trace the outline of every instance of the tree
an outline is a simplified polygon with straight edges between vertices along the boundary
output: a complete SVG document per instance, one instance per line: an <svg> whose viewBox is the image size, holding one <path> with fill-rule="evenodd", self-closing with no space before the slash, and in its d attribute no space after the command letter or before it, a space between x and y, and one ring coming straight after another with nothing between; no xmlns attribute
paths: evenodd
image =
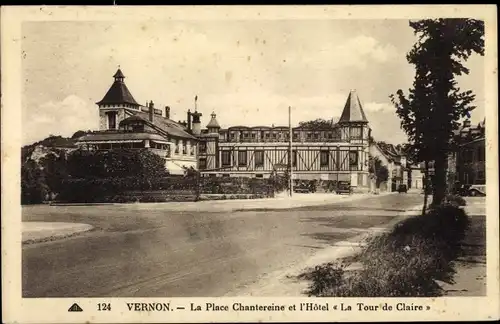
<svg viewBox="0 0 500 324"><path fill-rule="evenodd" d="M82 130L80 130L76 132L71 136L71 139L76 139L83 136L87 134L87 132Z"/></svg>
<svg viewBox="0 0 500 324"><path fill-rule="evenodd" d="M389 174L388 168L384 165L382 165L382 163L380 159L376 157L372 158L371 156L369 159L369 172L375 179L376 186L377 190L379 188L381 183L385 182L388 180Z"/></svg>
<svg viewBox="0 0 500 324"><path fill-rule="evenodd" d="M42 171L34 160L30 159L23 162L21 166L21 204L37 204L43 202L47 194L48 190Z"/></svg>
<svg viewBox="0 0 500 324"><path fill-rule="evenodd" d="M308 121L299 122L299 126L304 128L317 129L325 129L332 128L335 124L333 120L327 120L320 118L314 120Z"/></svg>
<svg viewBox="0 0 500 324"><path fill-rule="evenodd" d="M474 53L484 55L484 22L476 19L427 19L410 22L410 26L418 36L418 40L407 56L407 61L415 66L415 80L407 98L401 89L395 95L391 95L391 99L401 120L401 125L409 137L411 155L418 161L424 162L426 166L426 179L428 175L428 166L430 161L434 162L435 173L433 179L433 205L439 205L445 196L446 186L447 156L453 149L453 131L458 129L460 120L466 116L476 107L472 105L475 97L471 90L461 91L457 84L456 77L470 72L463 64Z"/></svg>
<svg viewBox="0 0 500 324"><path fill-rule="evenodd" d="M115 149L107 151L95 151L77 150L72 152L68 158L68 173L75 178L92 178L96 179L109 178L123 178L132 176L145 179L155 179L166 175L165 160L156 154L146 149L139 150L127 149Z"/></svg>

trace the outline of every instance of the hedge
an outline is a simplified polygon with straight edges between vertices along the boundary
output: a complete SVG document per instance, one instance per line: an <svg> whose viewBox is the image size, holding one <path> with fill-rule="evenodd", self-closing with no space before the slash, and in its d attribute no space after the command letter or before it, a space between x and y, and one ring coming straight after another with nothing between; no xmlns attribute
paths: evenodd
<svg viewBox="0 0 500 324"><path fill-rule="evenodd" d="M62 181L62 190L56 200L63 202L97 202L114 201L118 202L122 200L130 201L134 201L133 196L142 197L152 196L167 197L172 196L172 199L178 199L178 195L187 197L196 196L197 192L197 180L192 178L184 177L168 176L170 177L152 178L133 177L117 178L91 179L70 179ZM238 178L230 178L226 179L216 178L199 178L199 194L247 195L272 196L273 190L269 183L264 179ZM158 200L162 201L167 198L138 198L138 200ZM118 198L121 196L126 198Z"/></svg>

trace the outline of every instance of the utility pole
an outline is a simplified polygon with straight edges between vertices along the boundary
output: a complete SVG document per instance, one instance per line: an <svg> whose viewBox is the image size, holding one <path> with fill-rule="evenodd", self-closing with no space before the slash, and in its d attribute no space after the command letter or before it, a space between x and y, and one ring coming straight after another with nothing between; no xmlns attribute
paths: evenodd
<svg viewBox="0 0 500 324"><path fill-rule="evenodd" d="M293 154L292 147L292 142L293 136L291 120L291 106L289 106L289 160L289 189L290 197L292 196L293 192L293 165L292 160L293 162L292 152Z"/></svg>

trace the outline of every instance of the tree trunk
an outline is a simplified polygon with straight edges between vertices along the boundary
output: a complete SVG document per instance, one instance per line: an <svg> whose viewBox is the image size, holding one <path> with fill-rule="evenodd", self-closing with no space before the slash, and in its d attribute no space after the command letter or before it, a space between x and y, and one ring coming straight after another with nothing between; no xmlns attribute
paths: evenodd
<svg viewBox="0 0 500 324"><path fill-rule="evenodd" d="M433 193L433 198L432 205L436 206L441 204L445 197L446 191L446 177L447 165L446 156L437 156L435 159L435 174L433 180L434 180L433 185L434 190Z"/></svg>
<svg viewBox="0 0 500 324"><path fill-rule="evenodd" d="M422 216L425 215L427 207L428 197L428 174L429 168L428 161L425 161L424 180L424 187L423 185L424 191L424 201L422 211Z"/></svg>

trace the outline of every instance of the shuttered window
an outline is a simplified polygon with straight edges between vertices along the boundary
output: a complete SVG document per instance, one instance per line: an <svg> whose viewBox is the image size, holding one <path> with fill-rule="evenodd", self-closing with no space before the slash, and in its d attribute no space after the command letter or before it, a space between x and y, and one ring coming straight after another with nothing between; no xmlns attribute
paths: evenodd
<svg viewBox="0 0 500 324"><path fill-rule="evenodd" d="M241 166L246 166L247 164L247 151L238 151L238 165Z"/></svg>
<svg viewBox="0 0 500 324"><path fill-rule="evenodd" d="M255 151L255 166L258 167L262 167L264 164L264 151L262 150L257 150L259 151Z"/></svg>
<svg viewBox="0 0 500 324"><path fill-rule="evenodd" d="M231 164L231 152L229 151L223 151L221 152L222 164L224 166L230 166Z"/></svg>

